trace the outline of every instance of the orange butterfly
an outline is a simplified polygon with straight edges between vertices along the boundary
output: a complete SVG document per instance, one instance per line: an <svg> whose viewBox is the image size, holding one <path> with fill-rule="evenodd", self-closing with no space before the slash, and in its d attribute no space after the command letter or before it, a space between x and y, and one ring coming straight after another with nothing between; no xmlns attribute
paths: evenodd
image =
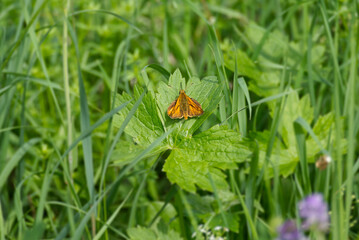
<svg viewBox="0 0 359 240"><path fill-rule="evenodd" d="M204 112L200 104L195 99L191 98L186 95L184 90L180 90L179 95L179 97L174 101L171 104L168 108L167 111L168 116L172 119L180 119L184 117L184 119L188 120L188 117L192 117L201 116Z"/></svg>

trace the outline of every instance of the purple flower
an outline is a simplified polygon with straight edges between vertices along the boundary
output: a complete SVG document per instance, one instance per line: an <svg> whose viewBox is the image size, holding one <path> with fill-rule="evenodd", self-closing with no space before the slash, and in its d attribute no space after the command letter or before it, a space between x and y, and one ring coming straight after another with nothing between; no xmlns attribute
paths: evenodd
<svg viewBox="0 0 359 240"><path fill-rule="evenodd" d="M302 228L303 230L316 229L322 232L328 231L329 227L329 217L327 204L325 203L321 194L316 193L306 197L306 198L299 202L299 215L303 218Z"/></svg>
<svg viewBox="0 0 359 240"><path fill-rule="evenodd" d="M294 220L288 220L282 224L278 229L279 237L275 240L304 240L306 239L303 234L299 231L296 224Z"/></svg>

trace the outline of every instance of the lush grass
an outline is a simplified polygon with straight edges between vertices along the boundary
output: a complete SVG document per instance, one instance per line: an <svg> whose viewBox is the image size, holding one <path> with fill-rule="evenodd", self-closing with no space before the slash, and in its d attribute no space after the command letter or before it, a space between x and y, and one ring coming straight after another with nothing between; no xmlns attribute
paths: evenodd
<svg viewBox="0 0 359 240"><path fill-rule="evenodd" d="M0 239L206 239L201 230L228 239L275 239L277 227L287 219L295 219L300 225L297 203L313 192L322 193L330 209L331 226L324 239L359 239L359 153L358 141L359 121L359 30L358 1L142 1L23 1L1 0L0 8ZM201 103L206 112L200 117L185 121L169 119L165 111L178 94L180 87ZM332 157L332 162L323 170L316 168L315 161L324 155ZM314 231L305 233L313 239L318 239Z"/></svg>

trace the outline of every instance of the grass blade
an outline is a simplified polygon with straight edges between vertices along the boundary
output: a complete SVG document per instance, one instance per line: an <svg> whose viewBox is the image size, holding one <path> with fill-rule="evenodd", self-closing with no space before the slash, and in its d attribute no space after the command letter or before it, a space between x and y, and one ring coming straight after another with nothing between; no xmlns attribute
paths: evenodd
<svg viewBox="0 0 359 240"><path fill-rule="evenodd" d="M97 200L93 203L92 207L88 210L86 214L82 219L76 230L74 235L71 239L77 240L81 238L82 234L87 222L90 218L91 216L94 212L98 204L104 197L110 189L118 183L125 175L131 169L145 156L164 140L172 131L172 129L161 136L143 151L128 165L123 169L117 177L115 181L107 188Z"/></svg>
<svg viewBox="0 0 359 240"><path fill-rule="evenodd" d="M97 233L93 240L99 240L103 234L104 234L107 229L111 224L122 208L127 201L130 196L132 193L132 191L130 191L122 202L116 209L111 216L106 222L103 226Z"/></svg>
<svg viewBox="0 0 359 240"><path fill-rule="evenodd" d="M300 164L300 168L301 170L299 175L297 172L296 176L301 175L303 190L304 188L304 194L307 195L311 193L311 187L309 175L308 164L306 156L305 134L300 124L296 122L293 123L297 142L297 150L299 158Z"/></svg>
<svg viewBox="0 0 359 240"><path fill-rule="evenodd" d="M74 141L63 154L60 159L64 159L71 150L80 142L88 136L98 127L113 116L115 114L121 110L125 107L126 107L129 102L127 102L115 108L109 112L107 113L94 124L81 133L79 137L76 139Z"/></svg>
<svg viewBox="0 0 359 240"><path fill-rule="evenodd" d="M78 80L79 84L80 96L81 122L81 130L82 134L86 130L90 128L90 119L88 106L86 93L80 65L80 54L78 46L77 38L73 28L68 21L68 26L70 34L75 46L77 63L77 70L79 79ZM92 140L91 135L89 135L83 139L83 147L84 161L86 177L87 186L90 197L94 202L95 189L94 186L93 158L92 153Z"/></svg>
<svg viewBox="0 0 359 240"><path fill-rule="evenodd" d="M166 69L161 66L157 64L150 64L146 66L142 69L142 71L146 69L147 68L151 68L158 71L158 72L162 74L162 75L165 79L165 83L167 83L170 76L170 74Z"/></svg>
<svg viewBox="0 0 359 240"><path fill-rule="evenodd" d="M251 119L252 110L251 106L251 102L248 89L246 82L245 82L243 77L241 77L237 79L238 82L246 98L247 104L248 104L249 114L249 119Z"/></svg>
<svg viewBox="0 0 359 240"><path fill-rule="evenodd" d="M2 211L2 207L1 200L0 201L0 238L1 240L5 240L5 233L6 233L4 224L4 220L3 216L4 216Z"/></svg>
<svg viewBox="0 0 359 240"><path fill-rule="evenodd" d="M117 14L111 11L100 9L89 9L87 10L83 10L74 12L68 15L69 17L78 15L84 13L101 13L108 14L114 16L119 19L123 21L133 28L134 29L139 33L142 34L142 31L132 23L128 20L120 15Z"/></svg>
<svg viewBox="0 0 359 240"><path fill-rule="evenodd" d="M0 193L2 190L3 186L7 180L12 171L17 165L22 158L32 147L34 145L41 141L41 138L34 138L32 139L31 139L20 147L12 157L7 163L0 173Z"/></svg>
<svg viewBox="0 0 359 240"><path fill-rule="evenodd" d="M141 103L145 95L146 91L143 91L143 92L130 111L126 117L115 137L110 147L110 148L106 154L106 156L103 167L101 176L100 187L101 190L104 182L105 176L109 162L110 162L110 158L113 152L120 137L124 131L127 125L130 121L132 117L135 113L137 109Z"/></svg>

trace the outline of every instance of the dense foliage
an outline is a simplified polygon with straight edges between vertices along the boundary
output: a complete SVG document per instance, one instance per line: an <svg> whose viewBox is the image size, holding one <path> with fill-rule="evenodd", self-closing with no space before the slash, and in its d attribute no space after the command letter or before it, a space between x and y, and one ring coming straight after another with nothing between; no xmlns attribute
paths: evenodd
<svg viewBox="0 0 359 240"><path fill-rule="evenodd" d="M359 239L359 179L358 175L359 89L359 1L345 1L216 1L165 0L161 1L93 1L1 0L0 5L0 239L262 239ZM187 120L168 118L167 109L182 89L201 104L205 114Z"/></svg>

